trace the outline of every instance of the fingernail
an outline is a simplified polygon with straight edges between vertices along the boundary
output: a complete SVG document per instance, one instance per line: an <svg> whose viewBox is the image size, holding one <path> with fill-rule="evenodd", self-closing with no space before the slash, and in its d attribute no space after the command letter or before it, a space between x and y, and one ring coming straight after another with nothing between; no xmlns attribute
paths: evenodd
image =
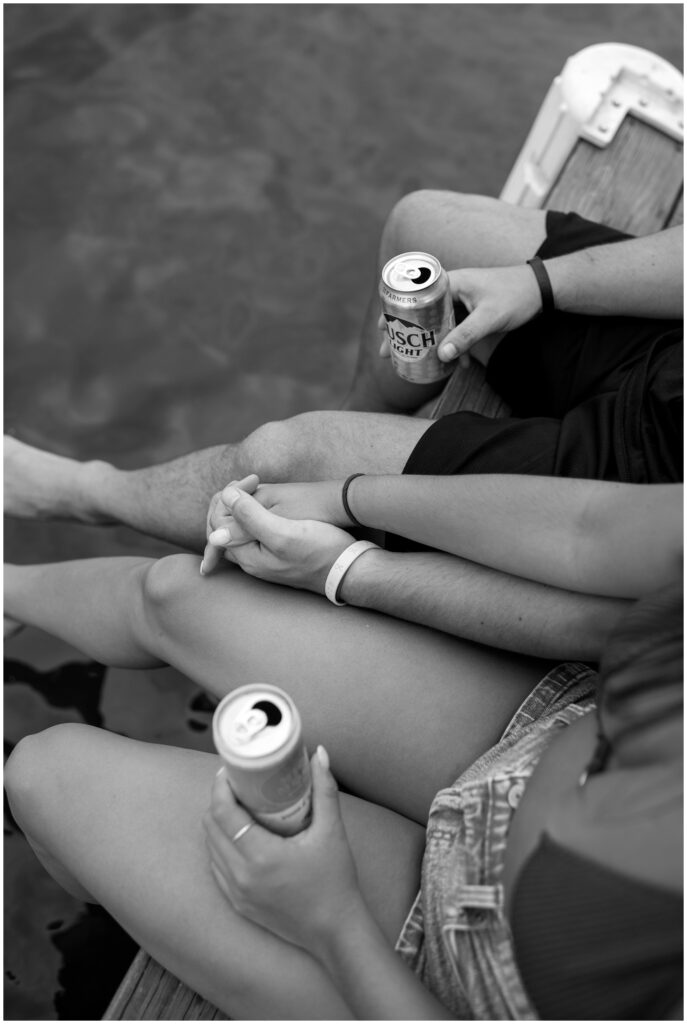
<svg viewBox="0 0 687 1024"><path fill-rule="evenodd" d="M202 560L200 566L200 575L203 576L205 575L205 565L204 560Z"/></svg>
<svg viewBox="0 0 687 1024"><path fill-rule="evenodd" d="M233 486L229 485L222 492L222 500L227 507L231 508L241 495L241 492Z"/></svg>
<svg viewBox="0 0 687 1024"><path fill-rule="evenodd" d="M231 539L231 534L229 529L225 527L226 528L219 528L211 533L208 538L209 543L219 546L228 543Z"/></svg>
<svg viewBox="0 0 687 1024"><path fill-rule="evenodd" d="M322 745L318 745L316 750L316 754L321 765L325 770L329 770L330 766L330 762L328 753Z"/></svg>
<svg viewBox="0 0 687 1024"><path fill-rule="evenodd" d="M457 354L457 350L453 343L448 343L441 347L440 354L442 356L448 360L455 358Z"/></svg>

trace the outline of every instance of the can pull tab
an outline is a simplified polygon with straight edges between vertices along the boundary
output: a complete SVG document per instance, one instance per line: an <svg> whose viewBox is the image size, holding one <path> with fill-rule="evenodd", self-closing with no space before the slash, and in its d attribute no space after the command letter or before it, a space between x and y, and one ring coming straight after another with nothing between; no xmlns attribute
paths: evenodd
<svg viewBox="0 0 687 1024"><path fill-rule="evenodd" d="M247 743L256 735L264 729L268 723L268 716L264 711L258 708L251 708L236 719L233 725L233 731L236 742L241 743Z"/></svg>
<svg viewBox="0 0 687 1024"><path fill-rule="evenodd" d="M422 264L413 264L405 267L402 276L416 285L421 285L426 283L430 278L432 273L430 268Z"/></svg>

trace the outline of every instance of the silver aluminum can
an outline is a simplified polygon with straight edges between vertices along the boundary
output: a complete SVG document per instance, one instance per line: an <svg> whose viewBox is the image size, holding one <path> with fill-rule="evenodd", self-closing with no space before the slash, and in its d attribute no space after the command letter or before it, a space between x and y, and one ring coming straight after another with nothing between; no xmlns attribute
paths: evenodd
<svg viewBox="0 0 687 1024"><path fill-rule="evenodd" d="M404 379L419 384L429 383L444 379L452 373L454 366L441 361L437 354L437 345L456 324L447 273L435 257L424 252L409 252L397 255L387 262L383 269L379 288L387 336L390 344L392 362L398 375Z"/></svg>
<svg viewBox="0 0 687 1024"><path fill-rule="evenodd" d="M281 835L292 835L306 828L311 818L312 788L309 759L302 739L301 719L293 701L282 689L266 684L246 685L227 695L216 708L213 718L213 739L217 750L224 763L231 786L238 800L260 824Z"/></svg>

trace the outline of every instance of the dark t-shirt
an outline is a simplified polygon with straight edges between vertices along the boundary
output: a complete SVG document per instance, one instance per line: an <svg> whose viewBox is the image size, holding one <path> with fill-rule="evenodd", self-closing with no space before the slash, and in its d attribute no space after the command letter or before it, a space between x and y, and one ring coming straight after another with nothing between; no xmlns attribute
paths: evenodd
<svg viewBox="0 0 687 1024"><path fill-rule="evenodd" d="M518 966L531 999L542 1019L663 1019L679 1003L682 992L683 903L673 878L665 878L666 850L681 849L682 767L683 616L681 582L676 584L635 603L613 635L602 658L599 676L599 742L588 772L604 774L602 795L588 783L568 797L558 813L568 816L574 827L576 850L569 849L546 834L519 874L514 890L511 923ZM627 850L635 849L631 865ZM638 876L637 859L645 877Z"/></svg>

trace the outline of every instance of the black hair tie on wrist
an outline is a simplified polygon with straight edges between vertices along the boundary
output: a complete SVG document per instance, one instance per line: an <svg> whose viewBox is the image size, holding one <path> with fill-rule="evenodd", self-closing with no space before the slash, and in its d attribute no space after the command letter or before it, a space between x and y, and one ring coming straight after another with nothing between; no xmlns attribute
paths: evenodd
<svg viewBox="0 0 687 1024"><path fill-rule="evenodd" d="M353 480L364 475L364 473L354 473L347 478L343 485L341 497L342 503L347 516L355 526L364 526L358 520L352 512L348 500L348 490Z"/></svg>
<svg viewBox="0 0 687 1024"><path fill-rule="evenodd" d="M550 279L547 271L541 258L536 256L526 262L534 273L540 290L542 302L542 306L541 315L547 315L555 310L554 295Z"/></svg>

